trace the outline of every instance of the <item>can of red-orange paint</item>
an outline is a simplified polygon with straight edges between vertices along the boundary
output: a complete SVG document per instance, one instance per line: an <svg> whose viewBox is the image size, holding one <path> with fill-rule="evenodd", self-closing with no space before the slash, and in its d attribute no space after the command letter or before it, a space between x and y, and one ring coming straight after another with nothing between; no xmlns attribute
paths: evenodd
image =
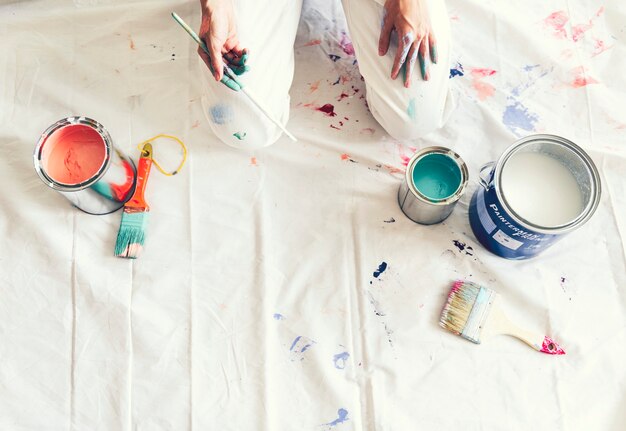
<svg viewBox="0 0 626 431"><path fill-rule="evenodd" d="M475 236L482 245L494 254L509 259L526 259L539 254L566 234L580 227L590 219L599 205L601 190L600 176L593 161L583 149L565 138L553 135L541 134L526 137L517 141L506 150L497 161L484 165L480 173L480 185L471 199L469 210L469 221Z"/></svg>
<svg viewBox="0 0 626 431"><path fill-rule="evenodd" d="M35 170L46 185L60 193L79 209L87 213L98 215L107 214L120 209L133 194L136 178L136 169L133 161L115 147L108 131L98 121L82 116L74 116L57 121L45 130L37 142L33 156Z"/></svg>

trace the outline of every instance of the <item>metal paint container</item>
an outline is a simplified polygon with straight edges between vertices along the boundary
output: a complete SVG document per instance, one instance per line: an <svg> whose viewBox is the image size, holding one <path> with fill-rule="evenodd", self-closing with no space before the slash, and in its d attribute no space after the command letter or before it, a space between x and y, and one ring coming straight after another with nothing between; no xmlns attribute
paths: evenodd
<svg viewBox="0 0 626 431"><path fill-rule="evenodd" d="M58 121L45 130L37 143L33 156L35 170L46 185L57 191L70 201L75 207L87 213L97 215L107 214L120 209L131 196L134 190L136 179L136 170L133 161L115 147L108 132L99 122L86 117L76 116L66 118ZM62 133L71 131L71 128L78 125L84 127L100 140L103 148L101 163L99 157L97 171L88 177L76 182L62 182L55 180L49 171L46 160L51 150L47 147Z"/></svg>
<svg viewBox="0 0 626 431"><path fill-rule="evenodd" d="M599 204L601 192L601 186L599 174L592 160L581 148L565 138L552 135L541 134L526 137L517 141L504 152L496 162L489 163L482 167L480 174L481 185L473 195L469 210L469 221L475 236L483 246L496 255L509 259L528 259L540 253L566 234L581 226L592 216ZM536 224L524 218L513 208L503 192L502 177L510 160L518 154L538 153L556 160L569 170L578 185L581 196L581 210L572 219L558 225L548 226Z"/></svg>
<svg viewBox="0 0 626 431"><path fill-rule="evenodd" d="M410 160L407 166L405 177L398 191L398 201L401 209L408 218L417 223L428 225L438 223L446 219L451 213L455 205L465 191L469 176L467 167L459 155L450 149L443 147L428 147L416 153Z"/></svg>

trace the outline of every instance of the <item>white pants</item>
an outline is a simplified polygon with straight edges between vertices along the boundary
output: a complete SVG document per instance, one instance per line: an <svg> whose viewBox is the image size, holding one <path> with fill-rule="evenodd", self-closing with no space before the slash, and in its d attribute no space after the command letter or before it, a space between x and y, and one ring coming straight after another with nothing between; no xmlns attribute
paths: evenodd
<svg viewBox="0 0 626 431"><path fill-rule="evenodd" d="M429 12L434 34L437 38L438 64L430 64L430 81L422 81L418 63L414 70L410 88L405 88L401 72L395 81L390 78L395 52L393 45L385 57L377 55L384 0L342 0L350 34L361 74L365 81L368 106L374 117L391 136L399 140L410 140L418 138L442 126L453 108L449 86L450 27L444 0L429 0ZM242 46L249 49L253 60L250 71L239 78L254 90L255 96L261 99L274 116L285 124L289 118L290 89L294 71L294 43L302 6L302 0L273 0L270 8L264 0L235 0L238 33ZM282 131L270 121L244 96L215 81L203 62L199 61L207 88L203 101L203 108L214 133L227 145L245 149L254 149L270 145L280 138Z"/></svg>

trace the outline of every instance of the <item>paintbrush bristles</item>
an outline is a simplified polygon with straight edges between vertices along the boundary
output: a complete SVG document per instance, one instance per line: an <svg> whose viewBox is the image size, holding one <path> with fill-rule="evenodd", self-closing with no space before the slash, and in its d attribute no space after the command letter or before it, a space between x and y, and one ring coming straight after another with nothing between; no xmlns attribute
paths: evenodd
<svg viewBox="0 0 626 431"><path fill-rule="evenodd" d="M115 256L119 257L136 259L141 253L146 238L145 230L147 226L149 211L134 212L130 212L125 208L123 213L115 247Z"/></svg>
<svg viewBox="0 0 626 431"><path fill-rule="evenodd" d="M481 288L473 284L461 281L456 281L449 293L448 298L440 317L440 325L446 329L458 335L462 333L472 310L474 303Z"/></svg>

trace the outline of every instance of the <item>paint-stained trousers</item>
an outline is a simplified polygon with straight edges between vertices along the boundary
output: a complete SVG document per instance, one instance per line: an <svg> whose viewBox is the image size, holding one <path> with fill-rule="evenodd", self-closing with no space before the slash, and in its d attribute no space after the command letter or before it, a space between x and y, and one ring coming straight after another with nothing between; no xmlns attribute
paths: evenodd
<svg viewBox="0 0 626 431"><path fill-rule="evenodd" d="M350 34L357 58L359 70L366 84L366 99L372 115L390 135L399 140L413 140L443 126L454 106L449 88L450 27L444 0L429 0L429 11L433 31L437 39L438 64L430 64L430 80L422 81L417 63L410 88L405 88L401 73L395 81L390 76L396 49L394 44L384 58L377 55L384 0L342 0ZM290 91L294 70L294 43L302 6L302 0L273 0L270 8L265 1L251 0L235 0L238 33L242 46L249 48L252 57L251 70L240 78L284 125L289 117ZM280 138L282 131L263 115L244 95L234 92L213 79L203 62L199 61L207 88L203 97L203 107L213 131L227 145L245 149L254 149L270 145Z"/></svg>

